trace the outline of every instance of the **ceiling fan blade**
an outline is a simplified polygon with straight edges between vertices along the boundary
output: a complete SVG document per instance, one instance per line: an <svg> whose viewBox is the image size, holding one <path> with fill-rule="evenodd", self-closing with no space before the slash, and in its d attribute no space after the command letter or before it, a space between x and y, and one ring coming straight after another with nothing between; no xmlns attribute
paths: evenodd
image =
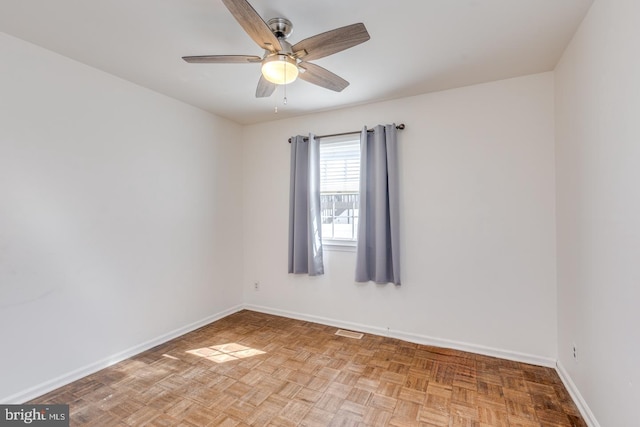
<svg viewBox="0 0 640 427"><path fill-rule="evenodd" d="M306 61L318 59L344 50L365 42L371 38L366 29L365 25L361 23L354 24L339 28L307 38L295 44L292 48L293 52L297 57Z"/></svg>
<svg viewBox="0 0 640 427"><path fill-rule="evenodd" d="M273 52L283 50L279 41L270 28L250 4L245 0L222 0L224 4L249 36L260 46L264 49Z"/></svg>
<svg viewBox="0 0 640 427"><path fill-rule="evenodd" d="M235 63L259 63L263 59L257 56L241 55L205 55L203 56L186 56L181 58L188 63L224 63L228 64Z"/></svg>
<svg viewBox="0 0 640 427"><path fill-rule="evenodd" d="M349 82L320 66L306 62L301 62L298 66L305 71L300 73L298 77L310 83L335 91L340 92L348 86Z"/></svg>
<svg viewBox="0 0 640 427"><path fill-rule="evenodd" d="M262 98L271 96L275 90L277 85L268 81L261 75L258 85L256 89L256 98Z"/></svg>

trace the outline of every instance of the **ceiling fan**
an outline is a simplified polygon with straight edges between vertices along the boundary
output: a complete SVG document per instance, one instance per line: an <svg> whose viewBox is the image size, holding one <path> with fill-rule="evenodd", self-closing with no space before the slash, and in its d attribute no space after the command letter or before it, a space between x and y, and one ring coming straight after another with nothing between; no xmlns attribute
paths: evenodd
<svg viewBox="0 0 640 427"><path fill-rule="evenodd" d="M349 82L322 67L306 61L322 58L360 44L371 39L363 23L358 23L339 28L310 37L292 45L286 40L292 32L292 24L288 19L278 17L265 22L246 0L221 0L251 38L266 51L263 57L248 55L220 55L186 56L182 58L189 63L262 63L262 73L256 91L256 98L269 97L279 85L291 83L298 77L310 83L338 92L346 88Z"/></svg>

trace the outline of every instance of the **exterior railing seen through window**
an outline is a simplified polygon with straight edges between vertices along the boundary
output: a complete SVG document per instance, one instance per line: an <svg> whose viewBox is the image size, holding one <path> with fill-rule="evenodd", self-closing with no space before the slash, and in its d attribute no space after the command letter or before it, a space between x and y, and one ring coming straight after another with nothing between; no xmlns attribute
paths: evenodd
<svg viewBox="0 0 640 427"><path fill-rule="evenodd" d="M355 192L336 192L332 193L322 192L321 198L322 236L324 240L332 240L355 241L357 237L358 216L359 208L359 193Z"/></svg>

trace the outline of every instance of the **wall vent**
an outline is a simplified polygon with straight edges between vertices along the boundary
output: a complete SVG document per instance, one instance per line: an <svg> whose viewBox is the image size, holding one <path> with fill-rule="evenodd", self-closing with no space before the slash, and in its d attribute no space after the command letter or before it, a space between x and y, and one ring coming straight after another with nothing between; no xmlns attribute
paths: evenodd
<svg viewBox="0 0 640 427"><path fill-rule="evenodd" d="M346 330L338 329L335 334L335 335L356 339L362 339L364 335L364 334Z"/></svg>

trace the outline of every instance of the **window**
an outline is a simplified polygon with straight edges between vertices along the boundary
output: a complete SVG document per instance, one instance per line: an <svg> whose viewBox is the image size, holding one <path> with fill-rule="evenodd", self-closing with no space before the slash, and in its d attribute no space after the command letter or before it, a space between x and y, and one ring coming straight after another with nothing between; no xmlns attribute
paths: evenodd
<svg viewBox="0 0 640 427"><path fill-rule="evenodd" d="M355 246L357 235L359 203L360 149L360 143L358 135L351 135L339 137L323 138L320 144L320 182L322 228L323 244L330 246Z"/></svg>

